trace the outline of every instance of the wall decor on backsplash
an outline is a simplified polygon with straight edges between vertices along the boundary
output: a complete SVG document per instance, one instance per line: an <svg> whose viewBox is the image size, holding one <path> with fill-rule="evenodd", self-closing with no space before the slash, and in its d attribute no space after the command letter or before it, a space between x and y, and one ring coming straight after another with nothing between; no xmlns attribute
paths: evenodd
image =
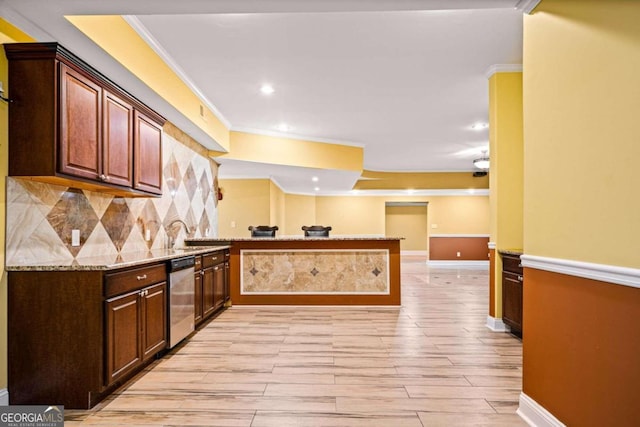
<svg viewBox="0 0 640 427"><path fill-rule="evenodd" d="M158 198L126 198L67 187L56 186L23 179L7 177L7 236L6 265L21 265L45 263L55 261L70 262L76 259L108 255L116 257L121 253L137 252L166 247L170 239L178 247L186 237L215 237L218 228L217 195L214 190L214 181L217 177L218 165L207 156L207 150L168 122L164 127L163 146L163 196ZM72 230L80 230L80 246L72 246L71 238Z"/></svg>

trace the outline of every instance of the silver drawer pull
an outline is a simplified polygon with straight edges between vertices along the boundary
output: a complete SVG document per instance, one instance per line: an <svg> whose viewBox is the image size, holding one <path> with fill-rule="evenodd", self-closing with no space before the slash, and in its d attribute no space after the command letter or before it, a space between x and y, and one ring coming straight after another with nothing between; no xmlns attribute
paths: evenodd
<svg viewBox="0 0 640 427"><path fill-rule="evenodd" d="M137 280L143 280L147 279L147 275L145 274L141 276L137 276Z"/></svg>
<svg viewBox="0 0 640 427"><path fill-rule="evenodd" d="M523 276L518 276L518 281L522 282L523 280Z"/></svg>

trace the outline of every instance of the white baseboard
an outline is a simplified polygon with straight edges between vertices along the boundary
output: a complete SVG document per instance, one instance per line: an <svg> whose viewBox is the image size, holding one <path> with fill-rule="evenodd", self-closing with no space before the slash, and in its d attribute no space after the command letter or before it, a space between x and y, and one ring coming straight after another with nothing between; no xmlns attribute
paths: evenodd
<svg viewBox="0 0 640 427"><path fill-rule="evenodd" d="M7 389L6 388L4 389L0 389L0 406L8 406L9 404L9 393Z"/></svg>
<svg viewBox="0 0 640 427"><path fill-rule="evenodd" d="M427 263L428 266L436 268L468 268L489 269L489 261L466 261L446 260L442 261L438 260L428 260Z"/></svg>
<svg viewBox="0 0 640 427"><path fill-rule="evenodd" d="M496 318L488 315L487 317L487 321L486 326L491 330L495 332L510 332L510 327L503 322L501 318Z"/></svg>
<svg viewBox="0 0 640 427"><path fill-rule="evenodd" d="M531 426L536 427L567 427L548 411L531 398L525 394L521 392L519 402L519 406L517 413L521 418Z"/></svg>

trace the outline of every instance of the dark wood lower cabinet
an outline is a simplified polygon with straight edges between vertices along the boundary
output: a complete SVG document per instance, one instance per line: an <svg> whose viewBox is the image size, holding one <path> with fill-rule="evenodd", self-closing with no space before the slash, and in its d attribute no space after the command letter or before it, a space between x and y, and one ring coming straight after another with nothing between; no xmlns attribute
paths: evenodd
<svg viewBox="0 0 640 427"><path fill-rule="evenodd" d="M110 384L129 372L142 362L141 332L141 318L140 311L141 301L138 292L116 297L106 301L106 333L107 337L106 360L107 364L106 385Z"/></svg>
<svg viewBox="0 0 640 427"><path fill-rule="evenodd" d="M503 322L510 327L512 333L518 336L522 337L523 325L523 270L520 261L520 257L516 255L501 253L503 265L502 276L502 298Z"/></svg>
<svg viewBox="0 0 640 427"><path fill-rule="evenodd" d="M230 298L229 291L229 265L228 261L229 257L229 251L217 251L201 255L201 271L196 266L195 319L196 325L200 324L212 315L224 307L225 303Z"/></svg>
<svg viewBox="0 0 640 427"><path fill-rule="evenodd" d="M9 271L8 276L8 380L10 405L60 404L69 409L87 409L92 407L139 370L157 354L167 347L167 298L166 267L164 262L125 270L109 271Z"/></svg>

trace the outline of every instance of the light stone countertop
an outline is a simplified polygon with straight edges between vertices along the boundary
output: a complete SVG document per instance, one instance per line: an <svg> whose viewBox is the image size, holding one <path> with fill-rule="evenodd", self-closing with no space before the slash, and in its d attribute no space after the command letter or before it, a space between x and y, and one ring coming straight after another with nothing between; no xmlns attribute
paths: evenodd
<svg viewBox="0 0 640 427"><path fill-rule="evenodd" d="M210 237L185 239L185 245L192 247L196 246L200 246L209 242L239 242L262 241L274 241L278 242L295 241L379 241L404 240L404 237L398 237L374 235L339 235L327 237L315 237L313 236L307 237L300 235L290 235L288 236L264 237L218 237L214 238Z"/></svg>
<svg viewBox="0 0 640 427"><path fill-rule="evenodd" d="M518 256L522 255L523 253L522 249L501 249L497 251L501 254L504 254Z"/></svg>
<svg viewBox="0 0 640 427"><path fill-rule="evenodd" d="M154 249L147 251L124 253L115 256L98 256L81 258L77 258L71 261L52 261L44 263L36 263L26 261L22 264L7 265L4 270L11 271L106 271L166 261L175 258L191 255L196 255L229 248L229 245L218 245L214 246L202 246L174 249Z"/></svg>

